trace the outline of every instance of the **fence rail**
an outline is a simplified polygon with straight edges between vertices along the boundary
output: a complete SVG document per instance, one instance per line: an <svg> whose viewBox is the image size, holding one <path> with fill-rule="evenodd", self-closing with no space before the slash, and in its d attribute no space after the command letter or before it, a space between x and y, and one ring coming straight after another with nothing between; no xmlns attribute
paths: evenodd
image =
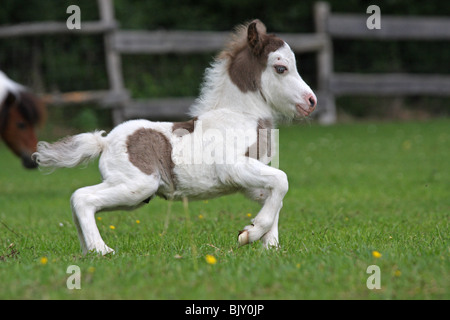
<svg viewBox="0 0 450 320"><path fill-rule="evenodd" d="M440 75L404 74L363 74L337 73L332 76L330 80L330 87L332 92L336 95L352 94L356 95L367 94L392 96L390 95L425 95L450 96L450 76Z"/></svg>
<svg viewBox="0 0 450 320"><path fill-rule="evenodd" d="M83 22L83 28L74 30L68 29L66 23L62 22L47 22L25 23L16 25L0 27L0 38L11 38L25 36L36 36L50 34L50 35L63 34L96 34L111 31L117 28L117 23L108 23L93 21L91 22Z"/></svg>
<svg viewBox="0 0 450 320"><path fill-rule="evenodd" d="M195 99L194 97L184 97L180 98L170 98L148 99L143 99L133 100L128 103L127 107L123 109L123 117L126 119L139 118L162 119L182 119L186 118L190 106L194 103Z"/></svg>
<svg viewBox="0 0 450 320"><path fill-rule="evenodd" d="M191 53L212 52L221 49L229 36L229 33L223 32L203 32L181 31L124 31L122 30L115 33L113 40L113 48L122 54L153 54L176 53L187 54Z"/></svg>
<svg viewBox="0 0 450 320"><path fill-rule="evenodd" d="M382 29L368 29L366 25L367 17L363 15L341 14L332 13L329 17L327 24L327 33L334 38L372 39L387 40L450 40L450 19L445 17L421 18L423 17L410 17L388 16L383 15L381 19L382 25Z"/></svg>

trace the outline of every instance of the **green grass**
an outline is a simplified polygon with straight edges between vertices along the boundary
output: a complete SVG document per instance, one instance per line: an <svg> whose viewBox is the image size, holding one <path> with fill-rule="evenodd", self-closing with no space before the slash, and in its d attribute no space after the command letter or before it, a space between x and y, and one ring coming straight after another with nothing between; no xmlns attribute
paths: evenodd
<svg viewBox="0 0 450 320"><path fill-rule="evenodd" d="M79 187L97 183L100 178L95 162L84 169L61 169L47 176L38 171L24 171L16 158L0 144L0 299L450 299L449 282L450 144L450 119L410 123L344 124L327 127L306 124L284 127L280 130L280 168L288 174L290 185L280 217L280 250L263 251L259 243L237 248L237 231L249 223L248 212L254 217L259 207L238 194L204 202L190 202L187 213L181 204L155 199L148 205L131 212L100 212L99 228L105 242L116 250L116 254L104 257L94 255L82 256L71 215L69 201L71 193ZM81 290L69 290L66 286L68 265L78 265L81 270ZM379 265L381 273L381 290L369 290L366 285L368 265ZM218 259L214 266L205 262L207 253ZM371 254L376 250L383 255L377 259ZM47 257L47 264L40 260Z"/></svg>

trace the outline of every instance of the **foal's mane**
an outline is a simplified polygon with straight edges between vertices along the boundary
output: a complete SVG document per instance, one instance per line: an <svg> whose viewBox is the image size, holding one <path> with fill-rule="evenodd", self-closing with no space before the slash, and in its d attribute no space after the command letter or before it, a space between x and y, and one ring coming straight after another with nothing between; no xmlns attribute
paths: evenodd
<svg viewBox="0 0 450 320"><path fill-rule="evenodd" d="M207 111L214 109L218 103L217 98L221 91L224 82L227 76L227 65L237 52L238 52L247 46L246 38L247 28L250 23L249 21L248 23L237 26L234 31L229 37L229 39L224 48L214 59L209 68L206 69L201 87L199 96L191 107L189 112L192 117L197 117Z"/></svg>
<svg viewBox="0 0 450 320"><path fill-rule="evenodd" d="M223 94L226 80L230 79L239 88L242 93L253 92L260 90L260 77L267 60L269 52L274 51L283 45L284 41L271 34L267 34L265 25L259 20L254 20L237 26L234 30L224 48L215 58L210 67L206 69L199 97L191 107L190 111L190 115L194 117L198 116L205 112L216 108L220 98Z"/></svg>
<svg viewBox="0 0 450 320"><path fill-rule="evenodd" d="M247 40L248 42L247 35L248 31L247 31L250 24L254 23L257 29L260 34L266 34L266 26L259 20L253 20L240 25L236 26L233 33L231 35L229 40L226 44L223 50L218 54L217 59L233 59L236 55L238 53L245 49L248 45Z"/></svg>

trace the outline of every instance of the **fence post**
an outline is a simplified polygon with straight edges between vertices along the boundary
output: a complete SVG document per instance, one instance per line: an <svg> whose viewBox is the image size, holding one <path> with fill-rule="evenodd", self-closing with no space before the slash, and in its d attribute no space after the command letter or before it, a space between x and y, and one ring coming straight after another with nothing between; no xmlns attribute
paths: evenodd
<svg viewBox="0 0 450 320"><path fill-rule="evenodd" d="M127 97L123 79L121 59L120 55L114 48L113 39L114 41L114 34L117 29L117 27L109 31L105 32L104 38L105 50L106 65L110 88L113 93L113 98L117 97L119 101L114 101L115 106L113 109L113 119L115 126L123 121L123 109L126 103ZM101 21L106 24L113 23L115 22L114 13L114 5L113 0L97 0L98 4Z"/></svg>
<svg viewBox="0 0 450 320"><path fill-rule="evenodd" d="M319 122L322 124L331 124L336 122L337 118L335 98L332 92L331 92L329 83L333 72L333 51L331 39L327 32L327 23L330 12L330 7L328 3L324 2L316 2L314 5L314 15L316 32L324 36L325 42L323 47L318 53L317 65L318 73L318 86L321 98L322 101L319 101L319 106L322 106L322 110L319 114Z"/></svg>

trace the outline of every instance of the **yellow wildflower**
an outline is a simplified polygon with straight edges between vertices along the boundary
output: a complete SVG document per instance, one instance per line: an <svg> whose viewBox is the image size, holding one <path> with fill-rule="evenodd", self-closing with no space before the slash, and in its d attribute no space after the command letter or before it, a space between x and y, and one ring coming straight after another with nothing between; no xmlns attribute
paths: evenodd
<svg viewBox="0 0 450 320"><path fill-rule="evenodd" d="M136 224L140 224L140 220L136 220L136 222L135 220Z"/></svg>
<svg viewBox="0 0 450 320"><path fill-rule="evenodd" d="M217 259L214 256L207 254L205 258L205 259L208 264L212 264L213 265L217 263Z"/></svg>
<svg viewBox="0 0 450 320"><path fill-rule="evenodd" d="M40 264L45 265L48 263L48 258L46 257L41 257L40 262Z"/></svg>
<svg viewBox="0 0 450 320"><path fill-rule="evenodd" d="M108 227L112 230L115 230L115 226L111 225Z"/></svg>
<svg viewBox="0 0 450 320"><path fill-rule="evenodd" d="M377 251L373 251L372 254L373 257L376 258L381 258L382 254L381 253Z"/></svg>

